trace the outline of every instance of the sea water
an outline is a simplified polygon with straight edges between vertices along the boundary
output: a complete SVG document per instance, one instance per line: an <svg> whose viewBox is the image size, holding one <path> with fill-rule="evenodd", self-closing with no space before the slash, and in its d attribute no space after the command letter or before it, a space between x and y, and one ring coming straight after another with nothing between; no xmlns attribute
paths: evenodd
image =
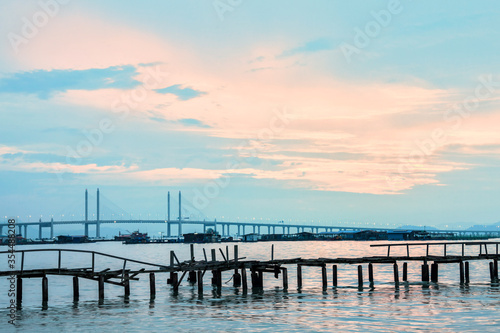
<svg viewBox="0 0 500 333"><path fill-rule="evenodd" d="M397 288L393 280L393 266L389 264L374 264L375 285L372 289L366 282L362 290L358 288L356 265L338 265L338 288L332 288L332 268L328 265L328 290L322 291L320 267L303 267L303 289L297 291L296 266L288 265L289 290L283 291L281 274L277 280L272 273L264 273L264 289L252 292L249 275L249 290L244 294L240 288L232 287L232 271L224 272L222 292L219 296L210 286L211 272L207 271L204 277L204 294L198 295L197 285L192 286L184 279L176 294L166 282L168 273L156 273L156 299L150 300L148 274L139 275L140 280L130 282L131 295L127 299L123 295L123 287L105 284L105 301L98 301L97 282L80 278L80 299L73 303L72 276L49 276L49 299L47 307L42 307L41 278L23 279L23 297L22 308L17 310L15 327L9 323L9 281L3 276L0 281L1 332L19 331L28 332L200 332L232 332L236 331L255 332L330 332L334 331L353 332L379 332L424 331L457 332L469 331L496 332L500 330L500 286L489 281L488 261L475 261L470 264L470 284L462 287L459 282L459 267L457 263L439 265L439 283L425 284L421 282L420 263L408 261L408 283L401 282ZM378 242L325 241L275 242L239 243L239 256L251 260L269 260L274 243L274 259L307 258L328 258L359 257L386 254L386 248L369 246ZM16 246L16 250L43 248L77 249L100 252L168 266L172 249L181 261L190 259L190 248L188 244L146 244L126 245L115 241L84 244ZM58 251L26 253L24 269L57 268L58 256ZM91 267L91 254L62 252L61 266L66 268ZM204 260L203 248L210 258L211 249L217 249L217 258L221 260L219 248L226 254L226 245L232 258L235 243L195 244L195 260ZM122 269L123 262L113 258L97 256L95 270ZM461 246L448 246L447 254L461 254ZM1 254L0 270L8 270L6 254ZM411 247L412 255L425 254L425 247ZM406 247L391 250L391 254L406 255ZM468 246L466 254L477 254L479 248ZM430 251L440 252L443 247L433 246ZM16 267L20 267L20 254L16 258ZM126 268L144 267L128 263ZM368 273L365 264L363 268L366 281Z"/></svg>

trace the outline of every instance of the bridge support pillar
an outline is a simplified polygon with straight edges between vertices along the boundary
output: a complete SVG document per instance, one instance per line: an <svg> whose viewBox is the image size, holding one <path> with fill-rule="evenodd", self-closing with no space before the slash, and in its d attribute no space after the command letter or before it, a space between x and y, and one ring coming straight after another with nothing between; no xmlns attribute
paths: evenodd
<svg viewBox="0 0 500 333"><path fill-rule="evenodd" d="M24 226L24 233L23 235L26 239L27 237L27 227L29 226L25 225Z"/></svg>
<svg viewBox="0 0 500 333"><path fill-rule="evenodd" d="M88 238L89 232L89 227L88 223L85 223L84 226L84 232L85 236L87 236Z"/></svg>
<svg viewBox="0 0 500 333"><path fill-rule="evenodd" d="M257 226L253 225L253 233L257 232L256 231L256 227Z"/></svg>
<svg viewBox="0 0 500 333"><path fill-rule="evenodd" d="M54 237L54 226L52 222L50 225L50 238L53 239Z"/></svg>
<svg viewBox="0 0 500 333"><path fill-rule="evenodd" d="M39 234L38 238L41 239L42 239L42 226L43 225L39 224Z"/></svg>
<svg viewBox="0 0 500 333"><path fill-rule="evenodd" d="M178 235L179 237L182 236L182 223L183 222L179 221L178 226Z"/></svg>
<svg viewBox="0 0 500 333"><path fill-rule="evenodd" d="M171 223L169 222L167 222L167 237L171 237Z"/></svg>

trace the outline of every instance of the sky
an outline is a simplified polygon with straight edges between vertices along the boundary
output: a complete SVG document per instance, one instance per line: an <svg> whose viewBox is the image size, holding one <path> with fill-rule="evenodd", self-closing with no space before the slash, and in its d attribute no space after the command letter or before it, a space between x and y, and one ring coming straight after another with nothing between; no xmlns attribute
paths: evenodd
<svg viewBox="0 0 500 333"><path fill-rule="evenodd" d="M36 1L1 1L0 21L0 216L21 221L83 219L85 189L89 189L91 216L95 216L95 196L98 187L102 198L101 219L166 218L166 193L171 192L172 206L176 208L178 191L182 191L182 216L196 219L285 221L327 225L382 226L420 225L455 228L500 222L500 168L500 61L500 5L493 1L302 1L278 0L116 1L44 0ZM171 218L179 216L172 208Z"/></svg>

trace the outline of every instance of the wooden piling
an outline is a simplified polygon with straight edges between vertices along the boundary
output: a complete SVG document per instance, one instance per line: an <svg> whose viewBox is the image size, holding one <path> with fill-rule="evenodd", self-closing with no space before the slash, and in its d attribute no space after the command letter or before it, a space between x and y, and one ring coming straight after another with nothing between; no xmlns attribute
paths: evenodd
<svg viewBox="0 0 500 333"><path fill-rule="evenodd" d="M241 267L242 284L242 288L243 292L247 292L248 288L247 280L246 269L243 267L242 269Z"/></svg>
<svg viewBox="0 0 500 333"><path fill-rule="evenodd" d="M43 276L42 279L42 303L46 304L48 301L48 280L46 276Z"/></svg>
<svg viewBox="0 0 500 333"><path fill-rule="evenodd" d="M493 265L494 266L493 262L489 262L490 279L490 280L492 283L495 282L494 273L494 269Z"/></svg>
<svg viewBox="0 0 500 333"><path fill-rule="evenodd" d="M234 245L234 259L236 263L238 260L238 255L239 257L238 250L238 245Z"/></svg>
<svg viewBox="0 0 500 333"><path fill-rule="evenodd" d="M283 288L284 290L288 290L288 283L287 268L283 268L285 267L281 268L282 272L283 284Z"/></svg>
<svg viewBox="0 0 500 333"><path fill-rule="evenodd" d="M438 281L438 264L434 262L431 266L431 282L437 283Z"/></svg>
<svg viewBox="0 0 500 333"><path fill-rule="evenodd" d="M98 288L99 300L103 300L104 298L104 276L102 275L99 276L98 284Z"/></svg>
<svg viewBox="0 0 500 333"><path fill-rule="evenodd" d="M399 286L399 277L398 264L396 263L395 262L393 266L394 282L396 286Z"/></svg>
<svg viewBox="0 0 500 333"><path fill-rule="evenodd" d="M274 260L274 244L272 244L271 249L271 260Z"/></svg>
<svg viewBox="0 0 500 333"><path fill-rule="evenodd" d="M125 270L123 279L124 279L123 283L124 289L124 296L126 297L130 296L130 287L129 272Z"/></svg>
<svg viewBox="0 0 500 333"><path fill-rule="evenodd" d="M405 282L409 281L408 280L408 276L407 274L408 270L408 266L407 262L404 262L403 265L403 269L402 280Z"/></svg>
<svg viewBox="0 0 500 333"><path fill-rule="evenodd" d="M362 265L358 265L358 288L361 289L363 288L363 278Z"/></svg>
<svg viewBox="0 0 500 333"><path fill-rule="evenodd" d="M240 287L241 285L241 276L238 272L238 269L236 269L234 270L233 279L233 287Z"/></svg>
<svg viewBox="0 0 500 333"><path fill-rule="evenodd" d="M202 271L197 271L197 275L198 291L199 296L203 295L203 275Z"/></svg>
<svg viewBox="0 0 500 333"><path fill-rule="evenodd" d="M494 276L495 280L498 280L498 261L497 259L493 259L493 261L494 267L493 265L494 271Z"/></svg>
<svg viewBox="0 0 500 333"><path fill-rule="evenodd" d="M188 276L188 282L192 284L195 284L197 279L197 275L195 271L189 271Z"/></svg>
<svg viewBox="0 0 500 333"><path fill-rule="evenodd" d="M323 291L326 291L327 289L327 271L326 266L324 263L321 268L322 268L322 287Z"/></svg>
<svg viewBox="0 0 500 333"><path fill-rule="evenodd" d="M465 277L465 283L468 284L470 283L469 266L469 262L468 263L466 260L464 269L465 271L464 273Z"/></svg>
<svg viewBox="0 0 500 333"><path fill-rule="evenodd" d="M215 262L216 260L216 251L215 249L211 249L211 254L212 262Z"/></svg>
<svg viewBox="0 0 500 333"><path fill-rule="evenodd" d="M79 297L79 280L77 276L74 276L73 279L73 299L74 301L78 301Z"/></svg>
<svg viewBox="0 0 500 333"><path fill-rule="evenodd" d="M155 278L155 274L152 272L151 271L149 275L150 289L150 298L153 299L155 298L156 294Z"/></svg>
<svg viewBox="0 0 500 333"><path fill-rule="evenodd" d="M338 284L338 278L337 265L333 265L332 268L333 282L332 280L333 284L333 287L336 288Z"/></svg>
<svg viewBox="0 0 500 333"><path fill-rule="evenodd" d="M173 286L177 285L178 281L178 274L175 272L170 272L170 277L171 278L167 279L167 284L171 284Z"/></svg>
<svg viewBox="0 0 500 333"><path fill-rule="evenodd" d="M371 287L373 287L374 283L373 268L373 264L371 263L369 263L368 268L369 282Z"/></svg>
<svg viewBox="0 0 500 333"><path fill-rule="evenodd" d="M23 287L22 279L18 274L17 278L16 295L16 300L18 308L21 305L22 301Z"/></svg>
<svg viewBox="0 0 500 333"><path fill-rule="evenodd" d="M193 263L195 261L194 252L194 244L190 244L190 259Z"/></svg>
<svg viewBox="0 0 500 333"><path fill-rule="evenodd" d="M423 282L429 282L429 264L428 266L427 261L424 261L424 265L423 263L422 268L421 278Z"/></svg>
<svg viewBox="0 0 500 333"><path fill-rule="evenodd" d="M464 272L464 266L463 261L460 261L459 264L459 272L460 284L463 285L465 281Z"/></svg>
<svg viewBox="0 0 500 333"><path fill-rule="evenodd" d="M302 265L297 265L297 288L300 289L302 288Z"/></svg>
<svg viewBox="0 0 500 333"><path fill-rule="evenodd" d="M220 293L222 286L222 281L221 270L219 269L215 269L217 270L212 270L212 276L213 274L212 281L212 286L213 284L216 288L218 294L220 294Z"/></svg>

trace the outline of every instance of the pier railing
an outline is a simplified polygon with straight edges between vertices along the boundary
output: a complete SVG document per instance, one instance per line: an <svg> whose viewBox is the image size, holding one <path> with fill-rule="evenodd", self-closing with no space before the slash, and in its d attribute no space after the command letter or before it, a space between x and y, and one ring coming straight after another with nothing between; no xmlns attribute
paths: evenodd
<svg viewBox="0 0 500 333"><path fill-rule="evenodd" d="M90 270L90 272L95 273L96 261L96 257L99 256L111 258L123 261L123 270L127 269L126 268L127 262L150 266L155 267L162 269L166 269L168 265L163 265L132 259L109 254L95 251L82 250L74 249L31 249L27 250L17 250L13 252L9 251L0 251L0 254L6 254L10 253L21 254L20 274L23 274L25 261L26 253L41 252L58 252L58 263L57 270L61 272L62 255L64 252L81 253L91 254L91 267L83 269Z"/></svg>
<svg viewBox="0 0 500 333"><path fill-rule="evenodd" d="M443 246L443 256L446 257L447 255L447 250L450 246L461 245L461 255L465 257L465 246L479 246L479 255L483 255L482 250L484 246L484 255L494 254L499 255L499 246L500 242L467 242L431 242L433 243L425 242L397 243L373 244L369 246L374 247L387 247L387 257L391 257L390 256L391 247L406 247L407 257L410 257L410 248L417 246L426 246L426 256L429 256L429 250L431 246ZM495 245L495 251L488 253L488 245Z"/></svg>

